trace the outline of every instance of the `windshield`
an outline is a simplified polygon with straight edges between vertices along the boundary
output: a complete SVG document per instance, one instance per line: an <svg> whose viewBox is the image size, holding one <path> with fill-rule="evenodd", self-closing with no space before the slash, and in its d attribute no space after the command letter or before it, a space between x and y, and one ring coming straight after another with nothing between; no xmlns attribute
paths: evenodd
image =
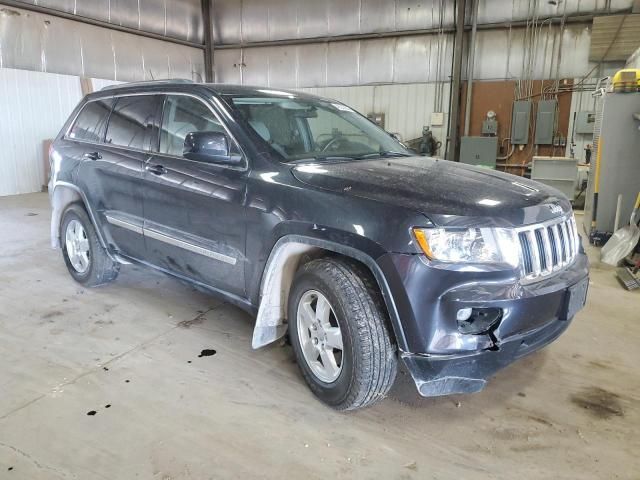
<svg viewBox="0 0 640 480"><path fill-rule="evenodd" d="M400 155L411 155L397 140L373 123L347 106L334 101L301 97L283 92L281 96L229 95L225 98L251 129L276 153L286 162L307 159L321 160L342 158L350 159Z"/></svg>

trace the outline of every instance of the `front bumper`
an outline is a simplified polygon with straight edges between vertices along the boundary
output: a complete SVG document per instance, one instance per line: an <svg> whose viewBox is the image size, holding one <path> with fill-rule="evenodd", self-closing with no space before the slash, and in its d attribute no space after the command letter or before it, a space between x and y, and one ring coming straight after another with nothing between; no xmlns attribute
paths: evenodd
<svg viewBox="0 0 640 480"><path fill-rule="evenodd" d="M390 254L379 260L388 280L399 316L402 330L400 337L401 357L412 376L421 395L430 396L477 392L483 388L488 378L514 361L549 344L565 331L572 318L564 319L568 297L568 289L588 277L588 263L585 253L580 253L569 267L553 276L530 285L521 285L513 272L495 271L454 271L434 268L419 255ZM463 334L458 329L455 312L464 307L485 308L501 308L503 312L500 322L485 334Z"/></svg>
<svg viewBox="0 0 640 480"><path fill-rule="evenodd" d="M556 320L538 329L503 343L494 349L481 351L472 354L460 355L427 356L412 354L402 354L402 358L413 378L420 394L427 397L453 394L474 393L483 389L489 377L518 359L543 347L553 341L567 329L570 321Z"/></svg>

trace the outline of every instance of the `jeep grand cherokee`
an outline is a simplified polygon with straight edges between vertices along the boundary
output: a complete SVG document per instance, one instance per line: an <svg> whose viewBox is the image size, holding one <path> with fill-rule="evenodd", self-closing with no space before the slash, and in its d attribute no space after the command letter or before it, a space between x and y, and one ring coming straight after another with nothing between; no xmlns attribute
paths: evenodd
<svg viewBox="0 0 640 480"><path fill-rule="evenodd" d="M110 87L84 97L56 138L51 149L52 242L60 247L71 276L85 286L96 286L116 279L121 264L140 263L197 285L256 316L252 347L262 347L288 334L303 377L314 394L334 408L344 410L367 406L383 397L394 383L398 362L404 362L422 396L477 392L497 370L558 338L585 301L589 273L569 201L558 191L525 178L432 158L418 157L379 127L341 102L291 91L176 81L159 81Z"/></svg>

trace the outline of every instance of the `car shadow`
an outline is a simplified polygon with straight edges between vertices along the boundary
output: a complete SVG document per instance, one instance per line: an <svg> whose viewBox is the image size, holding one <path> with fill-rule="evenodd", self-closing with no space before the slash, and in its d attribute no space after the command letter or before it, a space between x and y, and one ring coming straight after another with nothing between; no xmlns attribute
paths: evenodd
<svg viewBox="0 0 640 480"><path fill-rule="evenodd" d="M499 407L509 402L514 397L527 395L523 392L529 389L539 381L543 369L548 360L548 352L541 350L521 359L490 377L482 391L474 394L464 394L435 397L423 397L419 395L416 385L408 371L400 361L399 368L395 383L388 395L388 399L414 408L431 408L438 405L454 403L457 407L461 403L476 403L480 406L488 403L493 407Z"/></svg>

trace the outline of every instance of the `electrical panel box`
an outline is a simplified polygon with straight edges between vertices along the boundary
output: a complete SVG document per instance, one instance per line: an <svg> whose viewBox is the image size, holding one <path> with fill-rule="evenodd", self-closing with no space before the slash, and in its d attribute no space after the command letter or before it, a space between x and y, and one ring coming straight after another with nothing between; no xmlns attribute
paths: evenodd
<svg viewBox="0 0 640 480"><path fill-rule="evenodd" d="M539 145L549 145L553 143L555 126L555 117L557 105L557 99L551 100L542 100L538 102L535 131L534 144Z"/></svg>
<svg viewBox="0 0 640 480"><path fill-rule="evenodd" d="M513 145L528 144L528 137L531 107L531 101L525 100L523 101L515 101L513 104L513 109L511 133L511 138L510 143Z"/></svg>
<svg viewBox="0 0 640 480"><path fill-rule="evenodd" d="M442 112L432 112L431 115L431 126L443 126L444 124L444 113Z"/></svg>
<svg viewBox="0 0 640 480"><path fill-rule="evenodd" d="M595 116L595 112L589 111L580 111L576 114L574 131L578 134L594 134Z"/></svg>
<svg viewBox="0 0 640 480"><path fill-rule="evenodd" d="M475 137L467 136L461 138L460 158L460 162L473 165L481 166L489 168L495 168L496 164L498 138L495 136Z"/></svg>
<svg viewBox="0 0 640 480"><path fill-rule="evenodd" d="M484 135L489 135L493 136L497 135L498 125L498 121L494 118L492 119L486 119L482 122L482 126L481 133Z"/></svg>

